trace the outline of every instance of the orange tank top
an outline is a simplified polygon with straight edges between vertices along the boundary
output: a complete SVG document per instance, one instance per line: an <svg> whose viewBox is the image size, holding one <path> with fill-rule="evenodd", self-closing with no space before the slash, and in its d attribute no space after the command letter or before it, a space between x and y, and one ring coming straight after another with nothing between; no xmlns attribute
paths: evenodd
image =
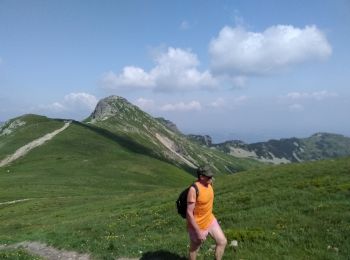
<svg viewBox="0 0 350 260"><path fill-rule="evenodd" d="M199 195L196 201L194 212L194 214L195 220L198 225L200 229L204 230L207 229L212 222L215 217L214 216L212 212L213 210L214 194L213 190L212 185L208 185L208 187L205 186L198 182L196 182L196 186L197 186L199 191Z"/></svg>

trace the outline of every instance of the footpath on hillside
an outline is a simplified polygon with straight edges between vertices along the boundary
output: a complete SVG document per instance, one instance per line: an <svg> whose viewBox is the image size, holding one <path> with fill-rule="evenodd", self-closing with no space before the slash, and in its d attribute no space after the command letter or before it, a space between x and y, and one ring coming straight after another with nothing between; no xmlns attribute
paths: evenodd
<svg viewBox="0 0 350 260"><path fill-rule="evenodd" d="M80 254L76 252L72 251L60 250L57 249L42 243L36 242L29 242L25 241L27 242L23 242L10 245L0 245L0 250L10 250L23 249L31 254L42 257L43 259L50 260L93 260L89 254ZM115 260L140 260L137 258L119 258Z"/></svg>
<svg viewBox="0 0 350 260"><path fill-rule="evenodd" d="M57 259L63 260L61 259L70 260L89 260L91 259L89 255L87 254L80 254L76 252L71 251L59 250L41 243L37 242L20 242L22 243L18 243L11 245L0 245L0 250L4 250L23 249L34 255L36 255L49 260L59 260Z"/></svg>
<svg viewBox="0 0 350 260"><path fill-rule="evenodd" d="M0 167L7 165L13 161L25 155L31 150L41 145L50 140L55 136L66 129L71 123L71 121L68 122L67 121L63 127L45 135L23 146L18 149L11 155L0 161Z"/></svg>

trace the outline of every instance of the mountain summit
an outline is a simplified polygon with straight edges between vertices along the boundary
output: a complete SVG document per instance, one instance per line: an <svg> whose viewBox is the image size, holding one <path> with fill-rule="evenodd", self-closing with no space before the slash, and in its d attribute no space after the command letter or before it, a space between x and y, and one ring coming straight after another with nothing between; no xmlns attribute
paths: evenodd
<svg viewBox="0 0 350 260"><path fill-rule="evenodd" d="M120 113L124 113L126 109L127 110L131 110L136 108L137 107L133 105L124 98L119 96L111 95L113 96L110 96L100 100L96 106L95 110L94 111L90 116L91 120L105 120L110 117L118 115Z"/></svg>
<svg viewBox="0 0 350 260"><path fill-rule="evenodd" d="M249 159L242 159L233 157L218 150L202 146L192 140L178 130L174 124L167 120L162 118L155 118L132 104L124 98L117 96L110 96L99 101L93 113L84 122L104 129L118 136L130 141L139 148L142 147L158 158L168 161L176 165L187 168L195 168L203 164L210 164L214 171L221 172L232 173L249 168L254 165L261 164Z"/></svg>
<svg viewBox="0 0 350 260"><path fill-rule="evenodd" d="M177 128L175 124L163 118L154 118L131 103L122 97L116 96L110 96L99 101L95 110L87 120L91 124L99 126L119 135L124 135L141 145L146 147L159 156L177 164L184 165L194 168L201 164L213 163L214 168L226 172L235 172L243 168L237 166L238 161L244 159L249 159L261 162L277 164L286 163L318 160L350 155L350 139L341 135L322 133L318 133L308 138L293 138L248 144L241 141L229 141L219 144L213 144L210 136L190 135L184 135ZM245 168L248 163L240 161L239 165Z"/></svg>

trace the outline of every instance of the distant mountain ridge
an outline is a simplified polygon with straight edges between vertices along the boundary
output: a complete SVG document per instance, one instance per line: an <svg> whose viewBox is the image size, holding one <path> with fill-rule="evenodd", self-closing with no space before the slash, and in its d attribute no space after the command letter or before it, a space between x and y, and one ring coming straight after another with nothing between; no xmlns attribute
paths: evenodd
<svg viewBox="0 0 350 260"><path fill-rule="evenodd" d="M183 135L174 123L164 118L155 118L145 112L122 97L116 96L110 96L100 100L92 114L82 122L74 122L82 127L93 129L99 133L121 143L122 146L129 148L134 152L164 161L193 172L198 165L210 164L215 172L232 173L260 166L267 162L275 164L308 161L319 160L350 155L350 138L338 134L322 133L315 134L308 138L291 138L248 144L238 140L227 141L215 145L209 135ZM0 157L7 156L14 152L14 148L19 148L29 142L58 127L58 123L65 120L57 120L35 115L25 115L7 121L0 128ZM86 133L79 128L82 135ZM89 141L86 143L94 143Z"/></svg>
<svg viewBox="0 0 350 260"><path fill-rule="evenodd" d="M306 138L285 138L277 140L270 140L266 142L260 142L249 144L239 140L233 140L215 144L207 144L204 140L208 136L196 136L195 139L203 145L220 150L235 157L242 158L249 158L264 162L269 162L275 164L297 162L312 161L346 156L350 155L350 138L339 134L325 133L316 133L311 136ZM193 134L188 137L194 139Z"/></svg>
<svg viewBox="0 0 350 260"><path fill-rule="evenodd" d="M212 139L209 135L184 135L173 122L163 118L154 118L126 100L127 99L117 96L111 96L101 100L97 105L95 110L90 117L90 123L96 124L107 129L127 134L130 138L138 140L144 145L150 148L161 156L164 156L176 163L184 163L191 167L212 161L214 165L218 163L216 158L225 154L234 158L251 159L260 162L278 164L285 163L320 160L350 155L350 138L341 135L328 133L317 133L307 138L285 138L278 140L270 140L266 142L261 142L249 144L239 140L228 141L217 144L213 144ZM225 161L223 169L229 169L233 166L227 166L228 161ZM223 152L219 155L212 155L217 151ZM209 148L203 152L200 147ZM105 120L110 122L104 123ZM223 164L218 167L222 168Z"/></svg>

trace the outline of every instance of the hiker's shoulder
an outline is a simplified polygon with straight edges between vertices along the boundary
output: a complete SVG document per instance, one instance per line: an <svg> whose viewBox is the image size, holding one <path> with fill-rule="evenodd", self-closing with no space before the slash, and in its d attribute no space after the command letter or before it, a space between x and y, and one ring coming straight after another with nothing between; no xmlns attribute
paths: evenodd
<svg viewBox="0 0 350 260"><path fill-rule="evenodd" d="M192 184L189 188L189 193L195 193L196 191L195 185Z"/></svg>
<svg viewBox="0 0 350 260"><path fill-rule="evenodd" d="M189 186L188 192L191 196L192 194L195 195L197 194L199 190L198 187L198 183L197 185L195 181L190 187Z"/></svg>

